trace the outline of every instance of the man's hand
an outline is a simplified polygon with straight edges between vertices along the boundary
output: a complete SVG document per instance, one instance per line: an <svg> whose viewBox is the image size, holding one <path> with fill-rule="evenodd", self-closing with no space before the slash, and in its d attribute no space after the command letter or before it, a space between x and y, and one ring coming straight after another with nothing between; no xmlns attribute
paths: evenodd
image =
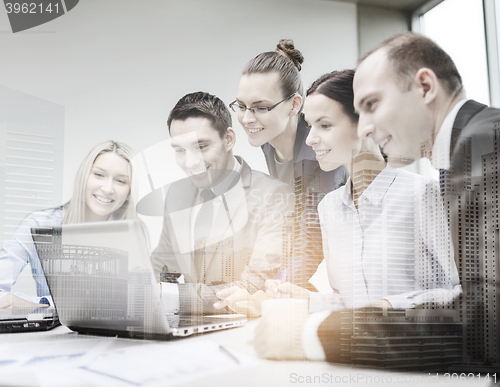
<svg viewBox="0 0 500 387"><path fill-rule="evenodd" d="M287 310L284 314L282 309L271 310L262 317L256 327L254 341L255 348L259 356L270 359L279 360L296 360L305 359L301 340L303 327L308 316L307 311L301 311Z"/></svg>
<svg viewBox="0 0 500 387"><path fill-rule="evenodd" d="M261 302L267 298L266 294L260 290L252 295L245 289L235 286L220 291L215 295L222 300L214 304L214 308L219 309L227 306L232 310L237 313L245 314L249 317L259 317L261 314Z"/></svg>
<svg viewBox="0 0 500 387"><path fill-rule="evenodd" d="M304 299L309 300L310 298L308 291L300 287L289 282L282 283L278 280L267 280L265 283L266 289L267 287L266 293L269 298L277 298L278 291L282 291L281 292L280 298L293 298Z"/></svg>
<svg viewBox="0 0 500 387"><path fill-rule="evenodd" d="M46 304L41 304L33 303L10 293L0 298L0 309L7 309L24 308L28 308L47 307L50 305Z"/></svg>

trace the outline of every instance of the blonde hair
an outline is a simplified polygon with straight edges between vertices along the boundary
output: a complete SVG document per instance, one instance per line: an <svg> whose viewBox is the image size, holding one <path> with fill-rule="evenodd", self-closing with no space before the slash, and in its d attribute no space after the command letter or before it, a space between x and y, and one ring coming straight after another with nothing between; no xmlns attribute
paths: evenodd
<svg viewBox="0 0 500 387"><path fill-rule="evenodd" d="M85 191L88 178L95 160L102 154L110 152L117 154L126 160L129 164L129 171L131 191L128 198L121 207L111 214L113 220L134 219L138 219L134 204L132 202L132 197L136 197L132 191L136 189L133 162L134 155L132 150L126 145L122 143L110 140L97 144L88 154L82 162L77 172L74 183L72 199L64 205L66 212L63 219L63 224L74 223L81 223L85 222L85 212L86 208L85 197Z"/></svg>

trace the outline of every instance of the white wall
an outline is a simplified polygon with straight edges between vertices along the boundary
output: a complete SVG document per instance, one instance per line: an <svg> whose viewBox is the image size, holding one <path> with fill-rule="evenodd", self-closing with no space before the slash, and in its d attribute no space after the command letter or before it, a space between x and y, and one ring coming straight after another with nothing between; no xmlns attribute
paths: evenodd
<svg viewBox="0 0 500 387"><path fill-rule="evenodd" d="M258 0L246 1L224 0L83 0L67 14L48 23L23 32L11 34L6 13L0 11L0 36L1 58L0 84L65 106L64 163L64 201L70 199L74 175L81 161L90 148L100 141L112 139L129 143L137 153L167 138L166 121L169 111L180 97L187 93L200 90L216 94L227 103L234 100L241 71L245 63L260 52L273 50L280 38L292 38L305 57L302 74L306 88L323 73L337 69L352 68L356 62L358 50L356 5L338 2L314 0ZM244 157L254 169L267 170L260 149L250 147L239 124L233 116L238 139L235 152ZM157 232L153 230L153 245ZM178 167L174 166L169 171L176 171Z"/></svg>
<svg viewBox="0 0 500 387"><path fill-rule="evenodd" d="M361 57L386 39L396 34L406 32L408 29L408 23L405 16L402 12L374 7L368 6L358 6L358 13L359 39L359 56Z"/></svg>
<svg viewBox="0 0 500 387"><path fill-rule="evenodd" d="M306 86L324 72L354 66L357 56L356 7L351 4L313 0L263 0L245 1L223 0L212 1L202 0L82 0L72 11L56 20L27 31L11 34L6 13L0 12L0 42L2 61L0 76L0 84L61 104L66 108L65 135L65 179L64 198L69 200L74 173L86 152L99 141L111 138L129 143L137 152L166 138L166 120L169 110L181 96L189 92L201 90L216 94L228 103L234 99L241 70L245 63L259 52L273 50L280 38L291 37L305 56L303 78ZM235 123L239 136L236 152L246 157L255 168L266 169L260 150L248 147L239 124Z"/></svg>

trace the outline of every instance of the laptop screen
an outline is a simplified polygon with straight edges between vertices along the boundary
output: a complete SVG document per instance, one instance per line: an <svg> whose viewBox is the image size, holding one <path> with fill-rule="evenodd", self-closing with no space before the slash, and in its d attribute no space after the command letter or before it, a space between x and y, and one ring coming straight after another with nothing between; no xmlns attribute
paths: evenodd
<svg viewBox="0 0 500 387"><path fill-rule="evenodd" d="M73 224L59 227L33 229L32 234L47 282L61 321L65 325L75 330L95 330L110 334L123 332L136 333L140 336L149 334L154 335L169 333L169 328L162 310L159 294L159 287L155 280L148 253L146 249L141 227L135 221L114 221L108 222Z"/></svg>

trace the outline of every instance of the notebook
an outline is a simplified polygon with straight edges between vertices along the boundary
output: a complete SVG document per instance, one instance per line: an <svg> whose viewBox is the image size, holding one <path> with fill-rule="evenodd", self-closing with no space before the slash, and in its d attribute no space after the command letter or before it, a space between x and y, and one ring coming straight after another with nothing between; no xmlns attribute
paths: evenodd
<svg viewBox="0 0 500 387"><path fill-rule="evenodd" d="M160 297L160 287L155 278L149 255L147 251L142 229L138 222L130 220L108 222L84 223L45 228L33 228L31 232L53 300L62 324L79 333L107 335L138 338L167 339L240 326L246 322L245 316L239 315L206 316L198 315L169 315Z"/></svg>

